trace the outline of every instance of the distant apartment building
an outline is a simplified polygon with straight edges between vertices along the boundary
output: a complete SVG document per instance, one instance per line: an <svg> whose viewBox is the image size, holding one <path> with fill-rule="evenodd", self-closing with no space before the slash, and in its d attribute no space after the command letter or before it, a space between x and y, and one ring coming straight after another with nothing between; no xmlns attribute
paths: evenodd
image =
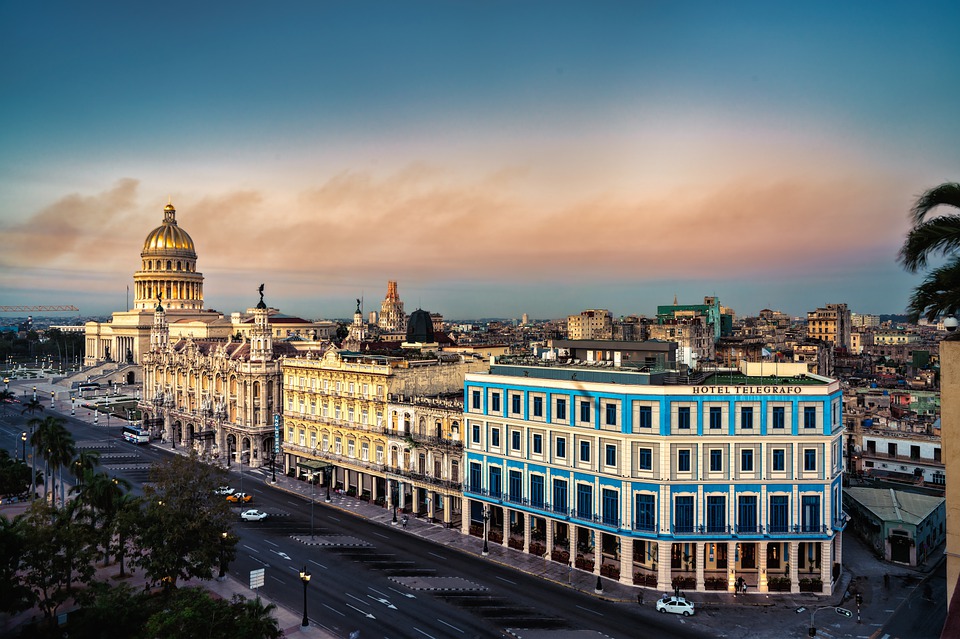
<svg viewBox="0 0 960 639"><path fill-rule="evenodd" d="M613 338L613 324L611 311L603 309L589 309L582 312L578 315L570 315L567 320L567 331L568 339L575 340L608 340Z"/></svg>
<svg viewBox="0 0 960 639"><path fill-rule="evenodd" d="M793 361L796 363L801 363L805 364L809 372L825 376L829 376L833 374L834 370L834 355L833 350L828 343L823 342L819 340L806 340L794 345L793 350Z"/></svg>
<svg viewBox="0 0 960 639"><path fill-rule="evenodd" d="M400 299L397 288L397 281L388 281L388 290L386 296L381 305L381 310L378 319L378 325L381 332L389 334L404 333L406 329L406 323L407 319L403 309L403 303Z"/></svg>
<svg viewBox="0 0 960 639"><path fill-rule="evenodd" d="M707 316L696 314L685 314L681 312L672 318L668 318L648 327L648 335L650 340L657 340L673 342L678 345L678 362L695 369L699 363L715 359L715 339L714 332L707 322Z"/></svg>
<svg viewBox="0 0 960 639"><path fill-rule="evenodd" d="M829 304L824 307L807 313L807 324L806 335L808 339L819 339L839 348L850 349L851 315L846 304Z"/></svg>
<svg viewBox="0 0 960 639"><path fill-rule="evenodd" d="M712 332L714 341L723 336L732 335L733 331L734 314L732 310L720 304L719 298L712 296L705 296L703 304L679 304L675 297L673 305L662 305L657 307L657 323L667 323L672 320L699 316L703 316L707 325Z"/></svg>
<svg viewBox="0 0 960 639"><path fill-rule="evenodd" d="M880 327L880 317L877 315L851 313L851 326L855 328L865 328Z"/></svg>
<svg viewBox="0 0 960 639"><path fill-rule="evenodd" d="M500 358L485 372L465 376L465 477L463 531L595 574L663 590L734 590L739 577L759 592L784 589L799 592L801 582L829 596L841 571L841 540L846 520L841 498L842 426L840 382L807 373L792 364L757 364L676 384L671 373L552 364L536 365L529 359Z"/></svg>

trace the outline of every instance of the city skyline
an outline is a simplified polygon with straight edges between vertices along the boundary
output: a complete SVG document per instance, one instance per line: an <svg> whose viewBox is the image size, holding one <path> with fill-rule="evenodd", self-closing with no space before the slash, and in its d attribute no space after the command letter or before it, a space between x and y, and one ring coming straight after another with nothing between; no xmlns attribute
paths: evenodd
<svg viewBox="0 0 960 639"><path fill-rule="evenodd" d="M648 316L675 298L689 305L713 294L742 317L769 308L798 316L829 303L846 303L856 313L901 313L920 276L906 274L895 262L915 196L940 182L960 179L960 133L953 124L960 92L948 79L960 54L951 30L960 8L953 3L807 3L800 5L685 3L292 3L272 8L242 1L223 8L173 2L157 8L106 2L95 9L63 3L0 7L4 82L8 95L0 109L9 126L0 133L0 186L7 204L0 213L0 296L9 304L76 304L86 316L124 309L144 238L160 221L169 196L180 224L195 240L207 307L228 312L252 307L261 281L270 305L304 317L348 317L362 295L365 311L378 310L389 280L396 280L407 312L420 307L452 318L507 317L560 318L590 307Z"/></svg>

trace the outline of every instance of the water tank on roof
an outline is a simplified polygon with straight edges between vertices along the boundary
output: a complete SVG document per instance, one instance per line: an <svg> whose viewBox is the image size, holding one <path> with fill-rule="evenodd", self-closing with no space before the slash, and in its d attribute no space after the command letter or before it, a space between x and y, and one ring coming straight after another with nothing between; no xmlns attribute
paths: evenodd
<svg viewBox="0 0 960 639"><path fill-rule="evenodd" d="M873 420L870 418L866 418L868 419L864 419L862 425L866 428L871 428L873 424Z"/></svg>

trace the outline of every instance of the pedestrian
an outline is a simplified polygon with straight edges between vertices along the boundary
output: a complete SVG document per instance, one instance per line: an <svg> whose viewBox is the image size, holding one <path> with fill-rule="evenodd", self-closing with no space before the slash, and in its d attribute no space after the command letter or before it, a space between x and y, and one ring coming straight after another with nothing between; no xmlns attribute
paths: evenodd
<svg viewBox="0 0 960 639"><path fill-rule="evenodd" d="M406 528L408 523L408 519L407 515L404 515L401 520L401 524L404 529Z"/></svg>

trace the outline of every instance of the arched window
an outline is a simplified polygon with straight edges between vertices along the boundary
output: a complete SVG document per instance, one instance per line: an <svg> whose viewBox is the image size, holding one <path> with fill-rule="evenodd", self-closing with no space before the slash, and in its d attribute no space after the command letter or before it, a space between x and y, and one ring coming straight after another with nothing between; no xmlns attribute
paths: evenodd
<svg viewBox="0 0 960 639"><path fill-rule="evenodd" d="M176 264L176 270L178 271L182 270L181 267L181 261L178 260Z"/></svg>
<svg viewBox="0 0 960 639"><path fill-rule="evenodd" d="M167 260L166 266L166 270L171 270L172 266L172 262L169 260Z"/></svg>

